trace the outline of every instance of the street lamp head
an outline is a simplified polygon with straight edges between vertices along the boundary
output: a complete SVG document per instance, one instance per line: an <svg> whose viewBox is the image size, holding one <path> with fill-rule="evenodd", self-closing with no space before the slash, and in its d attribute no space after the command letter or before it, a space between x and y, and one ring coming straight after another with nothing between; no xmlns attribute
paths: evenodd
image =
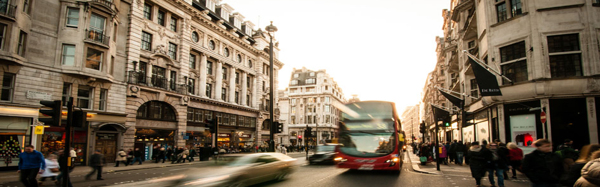
<svg viewBox="0 0 600 187"><path fill-rule="evenodd" d="M277 27L272 24L274 22L272 21L271 20L271 24L267 26L266 26L265 30L270 33L276 32L278 30Z"/></svg>

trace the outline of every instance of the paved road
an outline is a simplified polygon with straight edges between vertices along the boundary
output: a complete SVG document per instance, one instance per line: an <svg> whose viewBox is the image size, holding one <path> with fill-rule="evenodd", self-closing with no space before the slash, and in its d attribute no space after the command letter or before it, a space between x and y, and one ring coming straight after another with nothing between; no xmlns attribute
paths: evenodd
<svg viewBox="0 0 600 187"><path fill-rule="evenodd" d="M371 187L382 186L389 187L387 186L434 187L452 187L475 186L475 182L469 175L461 174L453 174L435 175L416 172L411 169L409 160L405 157L402 173L398 174L383 172L351 171L344 169L339 169L331 165L307 165L304 157L298 157L297 163L301 165L296 172L290 175L286 180L278 182L268 182L256 186L263 186L302 187L306 186L310 187L329 186L367 186ZM201 167L209 170L213 167L208 164L202 164L190 165L186 164L182 165L160 168L143 169L130 171L110 172L102 175L107 180L99 181L95 180L85 181L82 174L73 175L73 183L75 187L96 186L106 186L144 180L156 177L163 177L185 173L188 169L193 168ZM530 185L526 182L516 181L507 181L506 186L517 187L525 187ZM0 185L0 187L17 186L23 186L16 181L4 184ZM489 182L484 179L483 184L489 186Z"/></svg>

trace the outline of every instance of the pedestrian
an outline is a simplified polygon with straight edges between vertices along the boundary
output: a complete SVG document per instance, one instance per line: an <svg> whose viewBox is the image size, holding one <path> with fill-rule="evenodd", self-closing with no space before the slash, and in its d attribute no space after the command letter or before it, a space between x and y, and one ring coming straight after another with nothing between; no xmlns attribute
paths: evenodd
<svg viewBox="0 0 600 187"><path fill-rule="evenodd" d="M454 140L450 145L448 151L449 162L452 163L452 162L457 163L457 161L456 156L457 156L456 152L457 140Z"/></svg>
<svg viewBox="0 0 600 187"><path fill-rule="evenodd" d="M190 150L189 151L188 161L190 162L194 161L194 157L196 156L196 149L192 146Z"/></svg>
<svg viewBox="0 0 600 187"><path fill-rule="evenodd" d="M74 166L67 166L67 163L64 163L65 159L66 155L64 154L64 150L59 150L58 153L58 163L61 168L67 167L68 173L70 173L74 170ZM66 174L63 172L65 171L61 169L60 172L57 177L56 185L59 186L62 184L63 175ZM68 187L73 187L73 186L70 179L68 182Z"/></svg>
<svg viewBox="0 0 600 187"><path fill-rule="evenodd" d="M523 172L529 179L532 184L532 187L558 187L561 175L563 174L564 170L560 156L552 152L552 143L545 139L537 139L533 144L537 149L526 155L523 160L522 167Z"/></svg>
<svg viewBox="0 0 600 187"><path fill-rule="evenodd" d="M512 177L513 179L517 179L516 169L520 171L521 164L523 157L523 153L522 149L518 148L518 146L514 143L511 142L507 144L507 146L509 149L509 161L510 169L512 169Z"/></svg>
<svg viewBox="0 0 600 187"><path fill-rule="evenodd" d="M129 149L127 153L128 154L127 157L127 162L130 163L131 166L133 163L134 156L134 152L133 149Z"/></svg>
<svg viewBox="0 0 600 187"><path fill-rule="evenodd" d="M574 185L574 187L600 187L600 150L592 153L591 160L582 168L581 173L582 176L578 179Z"/></svg>
<svg viewBox="0 0 600 187"><path fill-rule="evenodd" d="M287 155L287 148L286 147L282 145L281 149L283 154Z"/></svg>
<svg viewBox="0 0 600 187"><path fill-rule="evenodd" d="M178 157L177 162L178 163L180 163L182 161L184 164L185 162L186 161L188 156L189 156L189 150L186 148L181 148L179 149L183 149L182 150Z"/></svg>
<svg viewBox="0 0 600 187"><path fill-rule="evenodd" d="M466 155L465 153L465 158L464 160L467 165L471 164L470 163L470 158L468 153L468 149L469 151L472 145L471 146L471 142L467 142L465 145L465 150L464 148Z"/></svg>
<svg viewBox="0 0 600 187"><path fill-rule="evenodd" d="M456 154L456 164L461 165L462 167L463 161L463 157L467 150L465 147L465 146L462 141L460 141L456 144L455 148Z"/></svg>
<svg viewBox="0 0 600 187"><path fill-rule="evenodd" d="M449 157L450 146L450 142L446 142L446 144L444 144L444 146L446 150L447 154L446 153L445 163L448 163L452 161L450 160L449 159L450 155Z"/></svg>
<svg viewBox="0 0 600 187"><path fill-rule="evenodd" d="M572 147L573 141L574 140L569 139L565 139L563 144L558 146L556 152L562 159L564 170L565 171L569 171L571 166L575 163L575 160L577 160L579 156L579 153Z"/></svg>
<svg viewBox="0 0 600 187"><path fill-rule="evenodd" d="M596 151L600 150L600 144L591 144L589 145L583 146L581 150L579 159L576 160L575 163L570 169L567 173L567 177L564 181L560 182L565 186L573 186L577 180L581 177L582 170L585 165L592 160L592 154Z"/></svg>
<svg viewBox="0 0 600 187"><path fill-rule="evenodd" d="M429 152L430 152L426 143L423 143L421 146L421 148L419 152L420 159L421 163L421 165L426 165L428 158L430 157Z"/></svg>
<svg viewBox="0 0 600 187"><path fill-rule="evenodd" d="M119 149L121 150L117 153L115 161L116 163L115 167L119 167L119 163L123 162L126 165L124 166L128 166L129 163L127 161L127 154L123 149Z"/></svg>
<svg viewBox="0 0 600 187"><path fill-rule="evenodd" d="M508 153L505 151L499 148L498 144L494 142L492 142L489 146L490 148L484 151L488 152L491 156L490 162L488 162L488 178L490 182L492 187L495 187L494 173L495 171L497 178L498 176L498 184L500 187L504 187L504 171L507 166L507 157Z"/></svg>
<svg viewBox="0 0 600 187"><path fill-rule="evenodd" d="M97 172L97 175L96 180L104 180L102 177L102 169L103 165L105 162L104 157L101 153L101 150L96 150L89 160L89 164L93 169L92 171L85 176L85 180L90 180L90 178L93 174Z"/></svg>
<svg viewBox="0 0 600 187"><path fill-rule="evenodd" d="M164 147L161 147L159 150L155 163L158 163L161 159L163 164L165 162L166 152Z"/></svg>
<svg viewBox="0 0 600 187"><path fill-rule="evenodd" d="M56 155L52 154L51 154L47 156L45 160L46 166L46 170L39 176L41 177L38 185L41 186L42 186L44 181L48 178L51 178L52 181L56 182L56 176L57 176L59 171L59 167L58 163L56 159Z"/></svg>
<svg viewBox="0 0 600 187"><path fill-rule="evenodd" d="M167 147L166 155L166 159L170 161L172 160L172 157L174 153L173 149L170 147L168 149Z"/></svg>
<svg viewBox="0 0 600 187"><path fill-rule="evenodd" d="M20 153L19 156L18 170L17 173L20 173L20 179L23 184L28 187L37 187L38 185L36 179L37 173L42 174L46 168L46 164L43 154L35 150L33 145L28 145L24 147L24 152Z"/></svg>
<svg viewBox="0 0 600 187"><path fill-rule="evenodd" d="M447 153L448 155L447 151L446 146L440 143L439 145L441 149L441 152L439 154L438 162L443 164L448 165L447 158Z"/></svg>
<svg viewBox="0 0 600 187"><path fill-rule="evenodd" d="M142 163L142 152L138 149L140 148L135 148L135 151L133 153L133 157L134 157L133 161L129 164L132 165L137 161L140 163L137 165L141 165Z"/></svg>
<svg viewBox="0 0 600 187"><path fill-rule="evenodd" d="M70 157L75 158L77 157L77 154L74 148L72 147L71 146L70 153Z"/></svg>
<svg viewBox="0 0 600 187"><path fill-rule="evenodd" d="M479 145L479 142L473 142L467 154L470 160L469 163L472 177L475 179L477 187L481 187L481 180L485 175L489 158L489 155L487 155L483 148Z"/></svg>

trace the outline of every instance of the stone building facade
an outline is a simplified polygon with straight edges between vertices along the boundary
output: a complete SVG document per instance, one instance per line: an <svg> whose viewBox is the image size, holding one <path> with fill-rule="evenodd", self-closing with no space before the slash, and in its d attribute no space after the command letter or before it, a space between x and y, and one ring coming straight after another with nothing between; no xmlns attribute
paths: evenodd
<svg viewBox="0 0 600 187"><path fill-rule="evenodd" d="M446 77L443 88L474 97L455 96L465 98L466 123L462 123L461 115L452 115L453 123L458 123L457 129L446 129L439 132L452 135L451 139L456 139L465 141L500 140L504 142L515 142L526 151L532 151L531 142L539 138L547 138L559 145L565 138L574 140L574 146L578 148L586 144L599 142L598 134L600 134L597 122L599 89L597 77L600 71L598 39L600 24L598 18L600 2L593 0L584 0L562 1L558 0L540 1L505 0L493 1L463 0L451 0L451 10L443 10L444 36L438 40L438 59L444 63L437 63L435 67L444 73L437 73ZM496 75L503 96L486 96L482 97L472 69L464 51L472 54L513 82ZM539 117L545 114L547 121L543 124ZM452 105L446 101L447 107Z"/></svg>
<svg viewBox="0 0 600 187"><path fill-rule="evenodd" d="M406 138L410 139L409 142L422 142L422 135L419 131L419 125L421 122L419 112L420 114L420 106L418 103L417 105L411 106L406 107L406 108L402 114L401 117L402 125L404 133L405 131Z"/></svg>
<svg viewBox="0 0 600 187"><path fill-rule="evenodd" d="M319 143L323 143L338 137L338 123L341 119L341 111L337 108L346 102L342 89L338 85L333 79L325 70L314 71L304 68L300 69L293 69L289 86L283 94L279 102L279 106L282 112L280 119L284 124L285 131L281 137L290 137L281 143L288 145L304 145L305 136L303 131L308 127L312 127L314 134L316 131L315 138L309 138L309 145L314 145L316 142L316 136L319 136ZM303 137L303 141L299 139Z"/></svg>

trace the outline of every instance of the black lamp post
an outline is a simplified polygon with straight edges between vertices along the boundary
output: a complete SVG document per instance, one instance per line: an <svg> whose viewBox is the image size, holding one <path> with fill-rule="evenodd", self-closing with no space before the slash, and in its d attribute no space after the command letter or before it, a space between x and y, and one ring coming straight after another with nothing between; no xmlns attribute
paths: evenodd
<svg viewBox="0 0 600 187"><path fill-rule="evenodd" d="M266 27L265 29L268 33L270 38L269 52L270 58L270 65L269 70L270 82L269 91L270 95L269 106L270 117L269 124L270 129L269 146L269 152L275 152L274 137L274 131L273 124L274 120L273 109L274 111L273 102L274 102L273 95L274 95L273 91L274 87L273 72L274 61L273 58L273 37L274 33L279 29L272 24L271 20L271 24Z"/></svg>

